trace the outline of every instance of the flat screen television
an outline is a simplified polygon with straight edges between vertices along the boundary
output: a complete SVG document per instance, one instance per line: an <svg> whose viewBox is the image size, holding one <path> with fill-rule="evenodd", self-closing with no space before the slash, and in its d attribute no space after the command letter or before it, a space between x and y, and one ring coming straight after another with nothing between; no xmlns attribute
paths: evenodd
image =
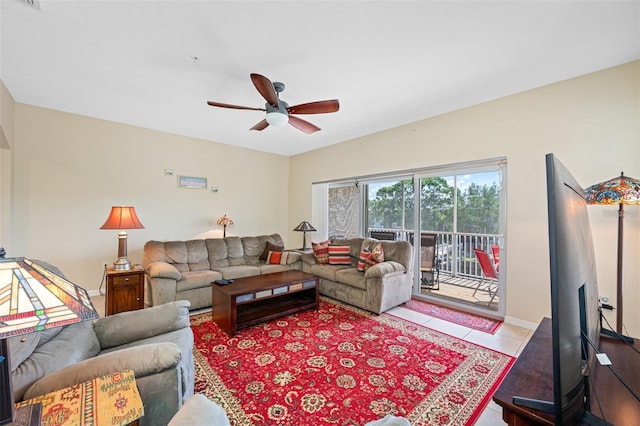
<svg viewBox="0 0 640 426"><path fill-rule="evenodd" d="M595 352L591 345L598 347L600 331L600 316L595 259L591 230L583 189L563 164L552 154L547 154L546 159L551 298L553 393L553 401L540 401L514 397L514 403L553 413L556 425L574 425L580 422L591 424L606 424L590 413L590 395L589 374L593 373L596 361Z"/></svg>

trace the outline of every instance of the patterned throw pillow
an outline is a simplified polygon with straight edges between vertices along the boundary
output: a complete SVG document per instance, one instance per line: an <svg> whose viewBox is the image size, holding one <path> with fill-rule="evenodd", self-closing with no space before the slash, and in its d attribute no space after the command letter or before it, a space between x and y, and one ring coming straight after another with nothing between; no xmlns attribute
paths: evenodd
<svg viewBox="0 0 640 426"><path fill-rule="evenodd" d="M360 271L365 271L367 264L369 258L371 254L371 250L368 248L364 248L360 253L357 265L357 269Z"/></svg>
<svg viewBox="0 0 640 426"><path fill-rule="evenodd" d="M266 262L268 264L277 264L286 265L289 252L275 251L269 251Z"/></svg>
<svg viewBox="0 0 640 426"><path fill-rule="evenodd" d="M329 261L329 247L330 241L326 240L318 243L312 241L312 247L318 264L327 264Z"/></svg>
<svg viewBox="0 0 640 426"><path fill-rule="evenodd" d="M275 252L281 252L284 250L284 246L279 246L274 244L269 241L267 241L264 249L259 258L259 259L264 261L266 262L267 257L270 251Z"/></svg>
<svg viewBox="0 0 640 426"><path fill-rule="evenodd" d="M365 271L370 267L378 263L384 262L384 254L381 243L377 243L371 251L369 255L366 259L364 269Z"/></svg>
<svg viewBox="0 0 640 426"><path fill-rule="evenodd" d="M329 245L329 252L328 250L329 258L329 264L334 265L351 265L350 252L350 246L346 245Z"/></svg>

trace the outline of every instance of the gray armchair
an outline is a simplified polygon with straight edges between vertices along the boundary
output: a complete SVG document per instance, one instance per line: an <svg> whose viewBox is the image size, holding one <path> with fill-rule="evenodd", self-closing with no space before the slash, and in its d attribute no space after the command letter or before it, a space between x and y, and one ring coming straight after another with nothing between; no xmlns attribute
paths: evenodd
<svg viewBox="0 0 640 426"><path fill-rule="evenodd" d="M140 421L140 425L156 425L167 424L194 391L193 337L189 320L189 301L177 301L147 309L122 313L98 319L94 322L77 323L64 327L9 340L11 359L14 401L25 400L117 371L130 369L134 371L138 388L144 405L145 415Z"/></svg>

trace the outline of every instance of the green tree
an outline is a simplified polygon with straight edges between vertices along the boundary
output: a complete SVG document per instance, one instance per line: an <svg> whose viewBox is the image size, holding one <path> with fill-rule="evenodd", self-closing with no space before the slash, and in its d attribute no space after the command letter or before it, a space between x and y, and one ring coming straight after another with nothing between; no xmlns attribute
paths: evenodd
<svg viewBox="0 0 640 426"><path fill-rule="evenodd" d="M404 229L411 230L413 226L415 193L412 180L404 180L379 188L368 195L368 225L390 229L401 229L403 225L402 217L404 212ZM457 207L458 232L496 234L499 230L499 196L497 184L481 185L472 183L463 191L458 192ZM420 179L421 212L421 230L427 231L453 232L454 204L455 188L449 184L446 178L442 177Z"/></svg>
<svg viewBox="0 0 640 426"><path fill-rule="evenodd" d="M464 232L486 234L497 234L499 231L499 197L498 188L496 184L480 186L472 182L467 189L458 195L457 219L459 223L457 227L459 232Z"/></svg>
<svg viewBox="0 0 640 426"><path fill-rule="evenodd" d="M373 226L390 229L400 229L403 224L403 194L404 196L405 227L411 228L413 223L414 193L413 182L409 180L395 182L395 183L380 188L373 194L369 193L368 202L369 226Z"/></svg>
<svg viewBox="0 0 640 426"><path fill-rule="evenodd" d="M454 188L448 184L447 179L442 177L426 178L420 180L421 190L421 230L452 232L453 228Z"/></svg>

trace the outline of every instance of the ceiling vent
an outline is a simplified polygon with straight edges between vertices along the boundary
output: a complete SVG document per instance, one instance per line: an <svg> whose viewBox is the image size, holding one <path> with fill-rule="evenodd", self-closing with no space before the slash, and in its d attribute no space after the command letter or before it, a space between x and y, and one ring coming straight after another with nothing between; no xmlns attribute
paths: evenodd
<svg viewBox="0 0 640 426"><path fill-rule="evenodd" d="M40 1L38 0L15 0L18 2L26 5L37 10L40 10Z"/></svg>

